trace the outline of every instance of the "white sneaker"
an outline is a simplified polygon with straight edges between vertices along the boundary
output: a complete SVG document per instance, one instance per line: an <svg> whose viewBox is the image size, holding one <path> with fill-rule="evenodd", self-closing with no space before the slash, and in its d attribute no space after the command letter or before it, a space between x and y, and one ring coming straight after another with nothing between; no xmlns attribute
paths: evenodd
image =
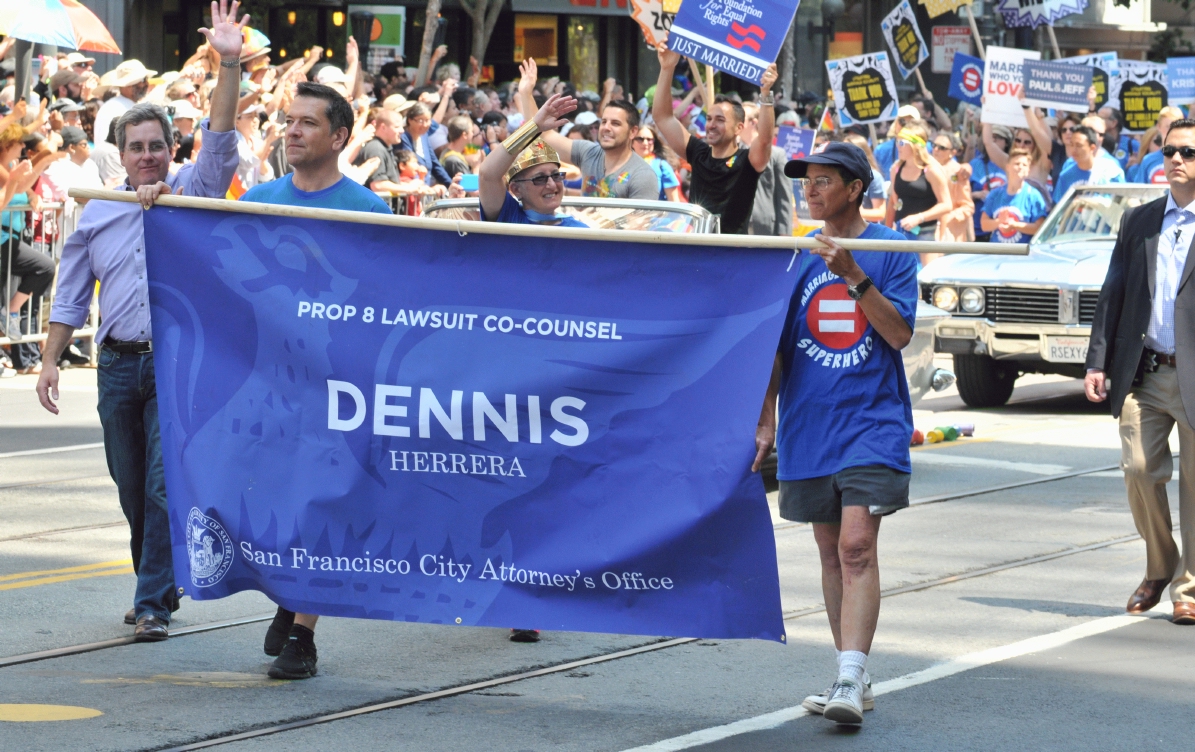
<svg viewBox="0 0 1195 752"><path fill-rule="evenodd" d="M862 685L847 679L840 679L833 687L830 696L823 709L823 715L826 719L841 724L861 724L863 719L862 695L863 691Z"/></svg>
<svg viewBox="0 0 1195 752"><path fill-rule="evenodd" d="M807 696L802 702L802 707L812 713L822 714L830 696L833 691L833 686L817 694ZM870 680L865 678L862 695L862 710L867 711L874 710L875 703Z"/></svg>

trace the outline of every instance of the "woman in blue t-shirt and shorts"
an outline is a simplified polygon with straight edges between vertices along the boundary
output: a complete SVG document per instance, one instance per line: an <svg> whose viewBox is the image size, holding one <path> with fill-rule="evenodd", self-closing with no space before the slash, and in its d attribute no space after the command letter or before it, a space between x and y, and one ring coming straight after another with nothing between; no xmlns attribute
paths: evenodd
<svg viewBox="0 0 1195 752"><path fill-rule="evenodd" d="M880 602L877 540L881 517L908 506L912 420L911 403L900 351L911 340L917 303L917 255L903 252L847 251L831 238L904 241L904 237L892 229L865 221L859 211L873 174L865 154L853 144L829 143L823 152L787 163L785 175L802 179L812 218L824 221L823 246L799 257L796 284L757 431L756 470L777 443L781 517L812 524L822 564L823 593L840 667L832 688L806 698L802 706L837 723L858 724L875 703L864 668L877 623Z"/></svg>

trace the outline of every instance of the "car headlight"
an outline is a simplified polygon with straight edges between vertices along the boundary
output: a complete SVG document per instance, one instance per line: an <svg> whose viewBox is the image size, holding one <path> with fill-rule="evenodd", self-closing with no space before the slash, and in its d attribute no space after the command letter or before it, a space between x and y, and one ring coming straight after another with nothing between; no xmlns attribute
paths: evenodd
<svg viewBox="0 0 1195 752"><path fill-rule="evenodd" d="M952 311L956 310L959 300L958 293L955 288L946 286L936 288L933 292L933 305L938 308L948 311Z"/></svg>
<svg viewBox="0 0 1195 752"><path fill-rule="evenodd" d="M985 295L982 288L974 287L963 288L960 298L961 311L972 314L978 314L983 312L985 303Z"/></svg>

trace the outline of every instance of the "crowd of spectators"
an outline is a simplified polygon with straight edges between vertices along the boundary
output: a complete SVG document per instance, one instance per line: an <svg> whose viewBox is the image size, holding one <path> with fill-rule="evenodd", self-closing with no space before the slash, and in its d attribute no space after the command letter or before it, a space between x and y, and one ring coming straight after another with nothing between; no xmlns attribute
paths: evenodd
<svg viewBox="0 0 1195 752"><path fill-rule="evenodd" d="M541 136L560 156L566 195L692 202L722 216L722 232L790 235L801 189L782 175L787 155L772 144L777 126L817 128L827 102L809 93L785 102L759 90L747 97L725 92L707 103L704 82L671 53L660 52L660 80L637 97L612 78L594 92L555 77L540 79L534 59L523 63L517 81L482 81L482 67L471 59L465 76L442 45L433 52L425 81L398 60L368 72L351 37L344 52L344 68L329 63L326 50L314 46L298 59L273 61L267 38L248 29L243 42L236 134L239 165L227 195L232 199L291 172L285 149L286 116L299 82L326 84L344 96L355 112L351 135L339 158L342 174L386 198L396 211L417 214L426 198L476 195L476 176L486 156L556 94L577 100L563 126ZM1123 132L1121 113L1107 107L1049 117L1026 106L1026 129L980 124L977 110L963 105L952 115L925 92L914 94L879 138L866 128L818 129L816 151L831 141L847 141L863 148L873 166L873 179L863 200L862 215L915 239L1026 242L1061 195L1073 184L1126 181L1163 182L1160 146L1168 125L1182 113L1170 106L1140 141ZM27 100L14 92L11 42L0 42L0 74L10 79L0 91L0 171L4 204L32 208L2 213L0 282L14 280L0 305L0 331L14 342L0 358L0 376L39 370L37 345L16 344L29 329L32 311L25 301L45 293L47 260L31 244L25 217L34 218L41 202L70 202L68 189L114 187L125 181L114 125L119 116L141 101L163 105L173 125L173 172L197 158L219 60L208 44L201 45L177 71L157 72L129 59L101 76L92 71L95 60L79 52L46 56ZM87 360L77 349L67 359Z"/></svg>

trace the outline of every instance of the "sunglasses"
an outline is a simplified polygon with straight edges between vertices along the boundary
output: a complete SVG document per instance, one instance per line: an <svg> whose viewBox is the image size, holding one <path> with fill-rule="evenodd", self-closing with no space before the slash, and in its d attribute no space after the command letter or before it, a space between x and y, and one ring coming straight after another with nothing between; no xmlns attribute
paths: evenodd
<svg viewBox="0 0 1195 752"><path fill-rule="evenodd" d="M933 147L936 150L952 150L953 146L951 144L935 143L934 142Z"/></svg>
<svg viewBox="0 0 1195 752"><path fill-rule="evenodd" d="M637 143L646 142L650 142L654 143L654 137L634 137L632 140Z"/></svg>
<svg viewBox="0 0 1195 752"><path fill-rule="evenodd" d="M1077 128L1077 126L1065 126L1060 130L1064 133L1073 133Z"/></svg>
<svg viewBox="0 0 1195 752"><path fill-rule="evenodd" d="M1026 140L1018 139L1014 140L1014 144L1018 146L1033 146L1033 140Z"/></svg>
<svg viewBox="0 0 1195 752"><path fill-rule="evenodd" d="M550 179L559 184L563 184L565 178L565 174L562 170L557 172L549 173L530 178L518 179L511 180L510 182L529 182L536 187L544 187Z"/></svg>
<svg viewBox="0 0 1195 752"><path fill-rule="evenodd" d="M1167 145L1162 148L1163 157L1170 159L1176 154L1180 154L1185 162L1195 160L1195 147L1187 146L1179 147L1171 145Z"/></svg>

